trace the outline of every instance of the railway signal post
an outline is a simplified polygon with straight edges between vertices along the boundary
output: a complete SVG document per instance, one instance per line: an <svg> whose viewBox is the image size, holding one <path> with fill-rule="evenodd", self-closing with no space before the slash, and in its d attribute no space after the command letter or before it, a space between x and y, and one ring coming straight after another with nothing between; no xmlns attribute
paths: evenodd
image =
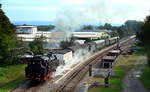
<svg viewBox="0 0 150 92"><path fill-rule="evenodd" d="M92 76L92 65L89 65L89 76Z"/></svg>
<svg viewBox="0 0 150 92"><path fill-rule="evenodd" d="M109 82L110 72L108 72L108 73L104 80L104 84L105 88L108 88L109 86Z"/></svg>

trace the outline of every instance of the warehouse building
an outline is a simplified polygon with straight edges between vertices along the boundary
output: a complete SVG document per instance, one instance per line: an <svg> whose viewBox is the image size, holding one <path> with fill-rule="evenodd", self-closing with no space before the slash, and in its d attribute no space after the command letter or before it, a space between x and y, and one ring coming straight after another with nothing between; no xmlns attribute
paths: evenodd
<svg viewBox="0 0 150 92"><path fill-rule="evenodd" d="M37 26L17 26L16 30L17 36L18 39L24 41L33 41L35 37L45 36L44 37L46 38L45 41L50 42L58 42L65 39L69 39L67 38L73 36L75 38L84 40L82 39L92 39L90 40L95 39L106 38L110 36L106 33L108 32L70 32L60 31L54 32L56 31L52 32L46 31L47 32L43 31L39 31L37 28Z"/></svg>
<svg viewBox="0 0 150 92"><path fill-rule="evenodd" d="M70 50L56 49L52 49L48 51L54 54L52 55L56 55L57 59L59 59L59 64L64 64L70 62L72 59L72 55L73 57L72 52L71 50Z"/></svg>

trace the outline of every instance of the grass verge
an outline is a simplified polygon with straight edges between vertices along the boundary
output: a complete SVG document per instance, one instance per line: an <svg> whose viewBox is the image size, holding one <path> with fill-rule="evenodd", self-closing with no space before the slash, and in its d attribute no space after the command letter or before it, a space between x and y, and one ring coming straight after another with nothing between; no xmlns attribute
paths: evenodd
<svg viewBox="0 0 150 92"><path fill-rule="evenodd" d="M18 85L23 82L24 78L24 73L25 75L24 69L26 65L22 64L18 65L14 65L5 67L0 67L0 92L9 92L13 89Z"/></svg>
<svg viewBox="0 0 150 92"><path fill-rule="evenodd" d="M150 67L146 66L143 71L143 73L140 78L140 79L144 85L146 89L147 88L149 91L150 89L150 78L149 80L150 76Z"/></svg>
<svg viewBox="0 0 150 92"><path fill-rule="evenodd" d="M110 87L108 88L100 87L102 88L91 88L90 87L89 92L121 92L119 91L123 90L123 88L121 84L122 84L122 80L126 73L131 69L132 69L133 65L134 67L135 62L134 62L139 56L139 54L134 55L136 54L129 56L122 56L122 55L118 57L116 66L115 67L113 70L113 71L116 75L118 77L112 78L110 78L109 83ZM101 85L105 85L103 84L105 83L101 81L103 80L100 80L101 83L104 83Z"/></svg>

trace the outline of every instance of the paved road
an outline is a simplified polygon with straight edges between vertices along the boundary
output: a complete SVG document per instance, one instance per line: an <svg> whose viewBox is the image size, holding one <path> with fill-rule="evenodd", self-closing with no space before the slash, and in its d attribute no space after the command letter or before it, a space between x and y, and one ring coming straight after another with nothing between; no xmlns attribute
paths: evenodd
<svg viewBox="0 0 150 92"><path fill-rule="evenodd" d="M135 67L130 71L127 73L123 80L123 84L124 90L121 92L150 92L148 90L144 88L143 84L140 82L139 77L140 74L143 68L143 67L142 63L143 65L146 61L146 58L144 57L142 57L135 61L136 63Z"/></svg>

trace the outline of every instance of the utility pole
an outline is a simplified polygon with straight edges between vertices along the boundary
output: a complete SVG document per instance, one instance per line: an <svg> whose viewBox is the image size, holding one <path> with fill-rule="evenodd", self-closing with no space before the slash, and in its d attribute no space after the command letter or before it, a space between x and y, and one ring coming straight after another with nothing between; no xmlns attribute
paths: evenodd
<svg viewBox="0 0 150 92"><path fill-rule="evenodd" d="M92 76L92 65L89 65L89 76Z"/></svg>
<svg viewBox="0 0 150 92"><path fill-rule="evenodd" d="M106 88L110 87L109 86L109 81L110 73L109 71L105 77L104 82L105 89Z"/></svg>
<svg viewBox="0 0 150 92"><path fill-rule="evenodd" d="M0 2L0 10L2 8L2 4Z"/></svg>

